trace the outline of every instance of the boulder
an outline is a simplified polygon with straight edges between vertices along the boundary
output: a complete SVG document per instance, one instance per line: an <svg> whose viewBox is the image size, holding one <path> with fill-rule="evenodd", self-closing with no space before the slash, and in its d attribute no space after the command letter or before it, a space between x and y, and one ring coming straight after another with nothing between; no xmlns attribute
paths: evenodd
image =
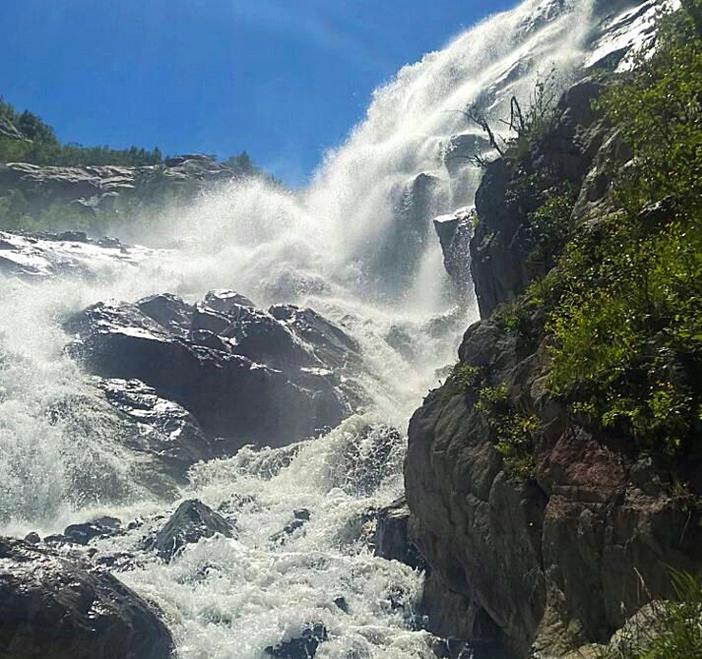
<svg viewBox="0 0 702 659"><path fill-rule="evenodd" d="M0 537L0 655L8 659L166 659L172 656L173 640L167 628L141 598L114 577L95 568L72 562L46 549L41 549L19 540Z"/></svg>
<svg viewBox="0 0 702 659"><path fill-rule="evenodd" d="M182 338L187 338L191 326L194 309L181 298L175 295L166 293L149 296L141 299L135 303L141 312L155 321L169 332Z"/></svg>
<svg viewBox="0 0 702 659"><path fill-rule="evenodd" d="M327 368L343 370L358 370L362 364L361 350L360 345L340 328L310 308L302 308L292 305L273 305L268 312L277 320L283 324L310 349L319 362Z"/></svg>
<svg viewBox="0 0 702 659"><path fill-rule="evenodd" d="M336 426L349 410L336 388L332 374L318 369L293 368L295 362L307 354L285 327L268 314L248 309L240 327L225 315L226 331L243 342L235 346L240 352L246 351L258 360L204 346L183 338L141 311L138 306L125 303L98 303L69 318L64 328L75 337L68 351L82 360L91 371L101 377L140 381L151 387L159 397L176 402L193 415L208 436L226 438L218 446L229 455L247 442L265 442L270 445L281 445L314 435L323 428ZM284 372L257 361L275 358L276 365L289 364ZM182 413L174 411L181 421L189 421Z"/></svg>
<svg viewBox="0 0 702 659"><path fill-rule="evenodd" d="M288 327L266 312L238 305L236 318L229 314L231 321L219 334L224 337L232 339L235 353L246 357L254 362L264 364L283 371L298 370L302 368L324 368L324 364L316 358Z"/></svg>
<svg viewBox="0 0 702 659"><path fill-rule="evenodd" d="M247 297L229 289L219 289L208 292L204 299L203 304L208 308L216 312L229 315L239 307L244 307L255 308L256 305Z"/></svg>
<svg viewBox="0 0 702 659"><path fill-rule="evenodd" d="M315 623L307 626L303 629L299 637L284 641L274 646L269 646L264 649L267 655L281 659L312 659L316 654L319 645L328 640L328 633L326 627L321 623Z"/></svg>
<svg viewBox="0 0 702 659"><path fill-rule="evenodd" d="M203 538L209 538L216 534L220 534L228 538L233 537L233 528L226 519L203 503L198 500L187 500L182 503L171 516L164 526L152 537L147 539L145 543L145 549L155 550L159 557L166 561L170 561L175 556L188 544L196 543Z"/></svg>
<svg viewBox="0 0 702 659"><path fill-rule="evenodd" d="M89 522L69 525L64 531L63 535L66 540L75 544L86 545L95 538L109 536L119 532L121 527L121 520L111 517L101 517Z"/></svg>

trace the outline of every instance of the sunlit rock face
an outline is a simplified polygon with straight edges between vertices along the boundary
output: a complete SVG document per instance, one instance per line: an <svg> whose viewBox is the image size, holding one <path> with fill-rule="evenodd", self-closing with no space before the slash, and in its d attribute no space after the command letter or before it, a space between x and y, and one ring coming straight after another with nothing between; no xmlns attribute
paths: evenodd
<svg viewBox="0 0 702 659"><path fill-rule="evenodd" d="M63 204L72 211L76 218L89 217L100 211L110 213L119 210L119 205L149 203L167 195L174 197L191 198L204 191L241 177L241 173L206 156L198 155L188 155L167 159L161 164L134 167L120 166L99 166L63 167L25 163L10 163L0 164L0 187L19 191L27 202L30 209L35 212L48 209L55 203Z"/></svg>

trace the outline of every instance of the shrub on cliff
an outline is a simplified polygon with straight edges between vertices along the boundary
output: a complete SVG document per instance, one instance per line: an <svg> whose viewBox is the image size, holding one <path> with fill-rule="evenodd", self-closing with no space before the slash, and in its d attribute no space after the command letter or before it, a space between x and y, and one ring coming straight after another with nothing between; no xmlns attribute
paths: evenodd
<svg viewBox="0 0 702 659"><path fill-rule="evenodd" d="M671 571L671 578L675 595L674 599L667 601L652 601L630 620L624 628L616 633L607 649L602 652L599 659L702 659L702 581L693 574L683 572Z"/></svg>
<svg viewBox="0 0 702 659"><path fill-rule="evenodd" d="M613 427L636 437L641 443L676 456L699 450L697 439L702 431L702 278L702 114L702 42L690 9L702 8L702 0L689 0L688 7L663 17L657 51L650 59L641 58L635 71L621 84L611 86L599 105L611 123L617 127L635 155L630 165L615 174L618 212L600 220L598 227L578 233L566 246L544 296L554 304L548 326L554 338L551 386L573 403L576 411L607 427Z"/></svg>

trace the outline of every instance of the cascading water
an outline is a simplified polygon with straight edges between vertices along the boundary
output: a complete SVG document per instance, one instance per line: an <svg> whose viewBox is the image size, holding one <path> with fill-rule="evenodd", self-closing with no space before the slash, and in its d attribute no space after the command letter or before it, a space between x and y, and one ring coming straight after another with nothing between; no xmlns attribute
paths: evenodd
<svg viewBox="0 0 702 659"><path fill-rule="evenodd" d="M412 409L436 379L435 370L453 361L459 333L477 313L472 308L455 311L430 218L472 200L480 175L472 166L447 162L450 139L459 134L480 143L481 136L460 111L475 101L494 119L504 118L512 94L527 100L537 78L555 68L564 82L583 63L585 47L605 17L595 1L527 0L514 11L496 16L455 39L447 47L400 71L395 80L375 92L367 117L342 147L330 154L307 190L293 194L259 181L238 184L195 205L187 213L163 218L141 230L140 238L154 248L137 252L131 260L105 259L87 247L70 255L87 270L84 276L42 278L35 282L6 277L0 289L0 523L5 534L50 533L99 513L137 521L128 533L100 542L102 552L137 554L119 578L161 607L175 635L181 658L260 658L266 647L296 635L306 623L324 623L330 638L318 648L317 657L432 657L425 632L417 631L416 607L422 588L421 575L400 564L373 557L364 542L369 511L389 503L402 492L402 440L377 454L389 424L404 429ZM324 436L287 449L243 449L235 457L196 465L178 497L199 499L236 517L237 539L217 537L194 544L168 565L137 549L139 537L160 525L173 500L139 484L137 459L114 438L123 431L118 417L63 349L68 339L60 327L61 318L96 301L113 298L127 300L166 290L194 300L213 288L233 288L263 305L282 301L308 305L340 325L362 345L367 372L364 383L375 403ZM275 539L296 508L310 511L310 521L281 541ZM386 339L399 329L412 350L398 351ZM51 414L69 402L72 414ZM607 55L606 39L597 45Z"/></svg>

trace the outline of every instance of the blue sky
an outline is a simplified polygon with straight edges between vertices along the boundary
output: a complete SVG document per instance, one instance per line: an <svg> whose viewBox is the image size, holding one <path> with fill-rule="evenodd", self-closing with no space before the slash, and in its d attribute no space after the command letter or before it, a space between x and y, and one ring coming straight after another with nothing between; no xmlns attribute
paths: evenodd
<svg viewBox="0 0 702 659"><path fill-rule="evenodd" d="M29 108L55 127L61 139L91 145L160 147L165 153L204 152L224 157L247 149L255 161L290 183L302 184L327 149L341 143L352 126L363 117L372 91L404 65L443 45L454 35L489 14L515 5L514 0L0 0L4 57L0 58L0 94L20 109Z"/></svg>

